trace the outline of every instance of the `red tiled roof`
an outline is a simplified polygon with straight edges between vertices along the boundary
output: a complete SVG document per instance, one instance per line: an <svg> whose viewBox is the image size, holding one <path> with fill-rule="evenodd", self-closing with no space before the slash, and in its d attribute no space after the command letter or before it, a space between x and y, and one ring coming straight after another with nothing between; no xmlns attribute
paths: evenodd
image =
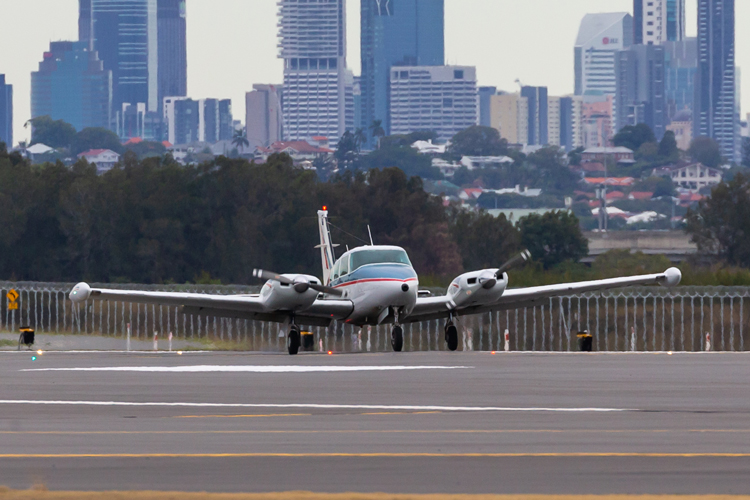
<svg viewBox="0 0 750 500"><path fill-rule="evenodd" d="M165 141L162 142L162 145L167 148L170 148L174 146L170 143L171 142L165 140Z"/></svg>
<svg viewBox="0 0 750 500"><path fill-rule="evenodd" d="M133 137L135 138L131 138L123 145L134 145L143 142L143 139L139 137Z"/></svg>
<svg viewBox="0 0 750 500"><path fill-rule="evenodd" d="M625 194L619 191L614 191L607 193L606 197L608 200L621 199L625 198Z"/></svg>
<svg viewBox="0 0 750 500"><path fill-rule="evenodd" d="M587 178L583 179L585 183L592 184L604 184L606 180L606 185L624 186L628 186L632 185L636 181L631 177L624 177L622 178Z"/></svg>
<svg viewBox="0 0 750 500"><path fill-rule="evenodd" d="M635 191L630 193L629 197L635 200L650 200L653 196L653 192L635 192Z"/></svg>
<svg viewBox="0 0 750 500"><path fill-rule="evenodd" d="M111 150L101 149L93 149L79 154L78 157L83 157L96 156Z"/></svg>

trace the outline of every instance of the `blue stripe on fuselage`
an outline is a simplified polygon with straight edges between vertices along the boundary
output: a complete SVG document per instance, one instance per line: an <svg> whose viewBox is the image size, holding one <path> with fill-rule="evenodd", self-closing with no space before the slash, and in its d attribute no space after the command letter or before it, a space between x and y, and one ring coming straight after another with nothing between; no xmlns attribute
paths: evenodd
<svg viewBox="0 0 750 500"><path fill-rule="evenodd" d="M413 268L409 266L401 264L374 264L364 266L349 274L331 282L331 286L336 286L362 280L386 279L403 280L408 280L417 278L417 274Z"/></svg>

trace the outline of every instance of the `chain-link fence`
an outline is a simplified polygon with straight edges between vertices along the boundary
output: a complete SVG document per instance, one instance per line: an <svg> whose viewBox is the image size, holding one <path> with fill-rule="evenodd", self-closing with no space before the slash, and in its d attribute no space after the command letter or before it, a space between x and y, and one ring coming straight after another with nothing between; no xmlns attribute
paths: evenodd
<svg viewBox="0 0 750 500"><path fill-rule="evenodd" d="M503 350L504 332L508 330L510 349L516 351L572 351L577 349L577 332L586 331L592 335L594 351L699 351L705 349L706 335L710 335L712 350L743 351L750 348L745 341L750 312L750 288L671 288L634 288L550 299L542 306L495 312L460 318L458 324L460 333L459 350ZM129 324L133 338L150 339L156 333L172 333L176 338L221 340L236 343L249 350L284 350L283 326L255 321L183 314L178 307L133 304L111 301L93 301L77 306L66 297L74 285L60 283L0 282L0 292L3 298L0 308L0 330L15 332L22 326L30 326L40 333L92 334L119 337L126 335ZM330 328L314 328L316 348L339 351L390 351L390 326L357 328L335 322ZM413 351L446 350L443 338L444 320L432 321L404 325L404 349ZM259 287L182 285L153 286L131 285L105 285L110 288L195 292L217 294L255 293ZM11 289L19 293L18 310L10 310L6 296Z"/></svg>

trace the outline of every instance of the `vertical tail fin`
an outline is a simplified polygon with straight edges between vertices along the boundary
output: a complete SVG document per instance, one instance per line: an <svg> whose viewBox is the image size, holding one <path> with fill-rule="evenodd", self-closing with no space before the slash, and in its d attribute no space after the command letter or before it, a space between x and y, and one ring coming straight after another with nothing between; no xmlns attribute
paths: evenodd
<svg viewBox="0 0 750 500"><path fill-rule="evenodd" d="M320 245L316 246L316 248L320 248L321 253L323 276L323 283L328 285L332 268L335 262L335 258L333 252L334 245L332 243L327 218L328 214L327 210L318 211L318 226L320 237Z"/></svg>

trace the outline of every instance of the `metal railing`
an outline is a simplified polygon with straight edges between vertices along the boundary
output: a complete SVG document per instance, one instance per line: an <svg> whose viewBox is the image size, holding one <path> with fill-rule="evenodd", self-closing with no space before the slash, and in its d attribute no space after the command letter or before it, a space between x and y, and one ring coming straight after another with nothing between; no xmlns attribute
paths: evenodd
<svg viewBox="0 0 750 500"><path fill-rule="evenodd" d="M598 351L704 351L706 334L710 335L713 351L744 351L750 349L750 340L744 341L750 314L750 288L686 287L671 289L651 287L626 289L550 299L542 306L502 311L461 318L458 323L460 333L459 350L503 350L505 330L510 332L510 349L516 351L573 351L577 349L576 333L587 330L593 337L593 350ZM130 324L133 338L150 339L154 333L172 333L176 338L221 340L236 343L249 350L284 350L283 326L255 321L190 315L183 314L178 307L90 301L77 307L66 297L73 285L60 283L0 282L0 292L3 298L0 308L0 330L15 332L22 326L31 326L39 333L94 334L117 337L125 336ZM317 348L338 351L390 351L390 326L357 328L335 322L330 328L314 328ZM444 320L404 325L404 349L413 351L446 350L443 335ZM156 286L128 285L105 285L111 288L164 290L221 294L254 293L260 287L180 285ZM20 294L18 310L9 310L6 295L12 288Z"/></svg>

